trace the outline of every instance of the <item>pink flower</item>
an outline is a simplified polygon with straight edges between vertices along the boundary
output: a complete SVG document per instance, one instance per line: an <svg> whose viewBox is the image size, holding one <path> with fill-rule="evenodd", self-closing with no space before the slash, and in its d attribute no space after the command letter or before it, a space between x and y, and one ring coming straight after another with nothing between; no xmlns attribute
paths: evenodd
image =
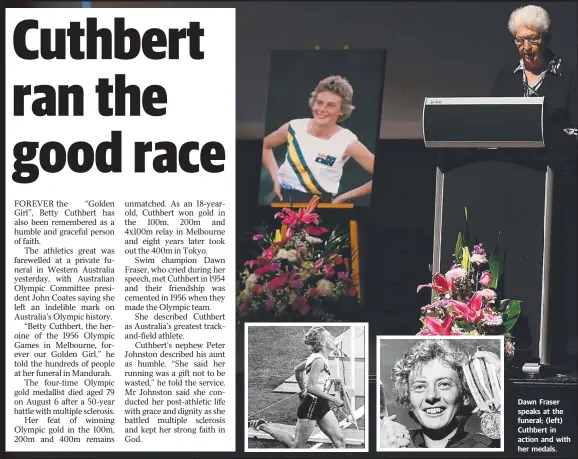
<svg viewBox="0 0 578 459"><path fill-rule="evenodd" d="M311 198L311 199L306 208L305 209L305 213L308 214L312 212L317 206L318 204L320 199L319 196L315 195Z"/></svg>
<svg viewBox="0 0 578 459"><path fill-rule="evenodd" d="M347 297L348 296L352 297L357 296L357 291L354 286L347 288L346 293L345 291Z"/></svg>
<svg viewBox="0 0 578 459"><path fill-rule="evenodd" d="M241 303L238 308L239 313L242 315L244 314L250 302L246 301L242 303Z"/></svg>
<svg viewBox="0 0 578 459"><path fill-rule="evenodd" d="M448 316L442 323L442 320L436 317L425 317L424 325L427 329L432 335L452 335L451 329L453 322L453 318ZM428 334L427 332L423 334Z"/></svg>
<svg viewBox="0 0 578 459"><path fill-rule="evenodd" d="M251 269L256 264L258 264L258 261L256 260L250 260L245 262L245 266L247 266Z"/></svg>
<svg viewBox="0 0 578 459"><path fill-rule="evenodd" d="M287 275L283 275L275 278L269 282L268 287L269 291L273 292L283 287L284 287L285 284L287 280Z"/></svg>
<svg viewBox="0 0 578 459"><path fill-rule="evenodd" d="M472 298L467 304L454 300L450 300L450 302L456 309L459 312L460 316L470 323L476 323L480 321L483 317L482 304L483 297L477 291Z"/></svg>
<svg viewBox="0 0 578 459"><path fill-rule="evenodd" d="M450 304L449 300L445 299L439 301L423 307L420 309L425 312L432 310L442 309L449 305Z"/></svg>
<svg viewBox="0 0 578 459"><path fill-rule="evenodd" d="M491 312L485 311L484 316L485 324L491 326L498 326L502 325L503 321L501 316L493 313Z"/></svg>
<svg viewBox="0 0 578 459"><path fill-rule="evenodd" d="M269 272L275 272L280 268L280 264L274 263L273 264L269 264L261 268L259 268L255 271L255 275L260 276Z"/></svg>
<svg viewBox="0 0 578 459"><path fill-rule="evenodd" d="M478 292L488 303L494 302L497 296L495 291L491 289L483 289Z"/></svg>
<svg viewBox="0 0 578 459"><path fill-rule="evenodd" d="M342 276L339 276L341 284L344 286L342 287L349 288L354 287L354 284L353 279L350 278L346 276L340 277Z"/></svg>
<svg viewBox="0 0 578 459"><path fill-rule="evenodd" d="M327 229L323 227L317 226L308 225L306 228L307 232L312 236L319 236L328 232L328 230Z"/></svg>
<svg viewBox="0 0 578 459"><path fill-rule="evenodd" d="M276 309L276 304L275 300L271 299L268 299L263 303L266 310L271 310Z"/></svg>
<svg viewBox="0 0 578 459"><path fill-rule="evenodd" d="M473 246L472 254L481 255L485 257L487 256L487 253L483 244L481 243Z"/></svg>
<svg viewBox="0 0 578 459"><path fill-rule="evenodd" d="M459 268L454 268L448 271L445 275L446 279L450 279L453 281L455 281L466 276L467 274L466 270L461 267L457 267Z"/></svg>
<svg viewBox="0 0 578 459"><path fill-rule="evenodd" d="M296 310L299 310L300 315L305 316L308 314L311 309L311 307L307 302L307 298L303 296L298 296L293 300L292 304L292 308Z"/></svg>
<svg viewBox="0 0 578 459"><path fill-rule="evenodd" d="M253 236L253 240L255 241L259 240L263 238L263 235L261 234L256 234Z"/></svg>
<svg viewBox="0 0 578 459"><path fill-rule="evenodd" d="M319 289L315 288L309 288L306 293L309 297L313 298L317 298L318 297L320 293Z"/></svg>
<svg viewBox="0 0 578 459"><path fill-rule="evenodd" d="M328 265L325 267L325 271L324 273L326 278L332 278L335 274L335 270L332 265Z"/></svg>
<svg viewBox="0 0 578 459"><path fill-rule="evenodd" d="M430 284L426 284L418 286L417 291L418 292L425 287L429 287L435 289L439 293L453 292L453 281L452 277L448 278L442 275L443 274L436 273L433 278L433 282Z"/></svg>
<svg viewBox="0 0 578 459"><path fill-rule="evenodd" d="M251 289L252 293L253 293L257 295L261 295L264 291L264 287L260 284L254 284Z"/></svg>
<svg viewBox="0 0 578 459"><path fill-rule="evenodd" d="M293 236L294 232L293 228L289 226L288 225L285 235L285 239L288 240Z"/></svg>
<svg viewBox="0 0 578 459"><path fill-rule="evenodd" d="M348 277L347 273L346 273L342 271L341 270L338 274L338 276L340 280L344 280L348 278Z"/></svg>
<svg viewBox="0 0 578 459"><path fill-rule="evenodd" d="M304 283L301 279L296 279L298 280L293 280L291 283L292 288L297 289L299 289L303 287Z"/></svg>
<svg viewBox="0 0 578 459"><path fill-rule="evenodd" d="M505 346L505 351L510 357L514 356L515 350L515 348L512 342L508 341Z"/></svg>
<svg viewBox="0 0 578 459"><path fill-rule="evenodd" d="M483 272L480 278L479 282L482 286L487 287L492 281L492 276L490 272L486 271L484 272Z"/></svg>
<svg viewBox="0 0 578 459"><path fill-rule="evenodd" d="M322 259L317 260L314 264L314 268L317 269L321 268L323 266L324 260Z"/></svg>
<svg viewBox="0 0 578 459"><path fill-rule="evenodd" d="M343 257L341 255L337 255L333 258L333 262L337 265L339 265L343 263Z"/></svg>
<svg viewBox="0 0 578 459"><path fill-rule="evenodd" d="M271 248L267 249L263 252L263 258L267 259L265 260L270 260L274 257L275 253L273 249Z"/></svg>
<svg viewBox="0 0 578 459"><path fill-rule="evenodd" d="M313 212L319 200L319 196L314 196L305 209L300 209L297 213L285 207L282 211L275 214L275 218L280 218L282 219L281 223L294 228L302 224L310 224L319 225L319 215Z"/></svg>

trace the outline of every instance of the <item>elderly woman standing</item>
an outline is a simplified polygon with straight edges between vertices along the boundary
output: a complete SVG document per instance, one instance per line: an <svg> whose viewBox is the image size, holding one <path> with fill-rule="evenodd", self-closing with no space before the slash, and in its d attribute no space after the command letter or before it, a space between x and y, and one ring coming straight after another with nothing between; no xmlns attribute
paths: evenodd
<svg viewBox="0 0 578 459"><path fill-rule="evenodd" d="M341 203L370 194L372 189L372 181L337 196L345 163L352 158L366 171L373 175L374 155L359 141L354 133L338 124L349 118L355 107L352 105L353 89L347 80L340 76L331 76L320 81L310 97L309 104L312 114L311 118L296 119L288 122L266 137L263 142L262 164L269 173L273 182L273 195L281 201L308 202L315 195L319 196L322 203ZM278 168L272 149L287 143L287 152L284 163Z"/></svg>
<svg viewBox="0 0 578 459"><path fill-rule="evenodd" d="M577 143L577 108L578 104L576 71L548 47L552 29L548 13L541 7L530 5L515 10L511 14L508 27L520 56L520 61L501 71L495 79L490 95L499 97L544 96L544 158L555 173L552 214L551 240L550 304L570 304L576 298L575 283L577 268L576 259L566 255L575 251L577 226L576 205L578 158ZM555 347L566 350L564 361L573 366L576 359L576 334L569 324L574 324L576 319L576 308L555 308L551 311L552 317L550 323L555 324L550 333L556 341Z"/></svg>
<svg viewBox="0 0 578 459"><path fill-rule="evenodd" d="M491 92L491 96L498 97L526 97L541 96L545 97L545 118L547 134L559 134L575 135L577 124L577 95L576 76L565 62L548 47L550 36L550 18L546 10L538 6L531 5L519 8L512 12L508 24L508 28L514 39L514 43L520 55L520 59L518 63L502 70L496 77Z"/></svg>
<svg viewBox="0 0 578 459"><path fill-rule="evenodd" d="M468 361L468 356L445 340L426 339L415 344L394 364L391 374L393 394L397 403L407 408L412 419L420 424L420 428L410 431L403 425L395 421L395 416L385 417L381 420L380 437L380 447L385 448L491 448L499 446L499 442L491 439L482 433L469 433L464 430L465 422L458 416L471 413L474 401L467 384L464 368ZM488 357L490 353L484 351L479 357ZM489 358L494 361L500 361L493 355Z"/></svg>

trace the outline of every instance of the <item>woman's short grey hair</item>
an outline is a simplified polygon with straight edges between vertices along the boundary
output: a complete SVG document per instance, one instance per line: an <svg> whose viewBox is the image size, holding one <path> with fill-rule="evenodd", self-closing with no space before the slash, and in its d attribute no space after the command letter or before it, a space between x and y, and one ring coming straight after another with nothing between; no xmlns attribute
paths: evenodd
<svg viewBox="0 0 578 459"><path fill-rule="evenodd" d="M467 360L467 355L462 351L449 343L449 340L438 340L427 339L419 341L406 351L403 357L396 361L391 372L392 387L394 398L398 404L411 410L410 393L410 375L413 370L418 374L423 366L429 362L438 359L456 371L458 375L460 386L460 393L463 395L467 394L467 387L462 366Z"/></svg>
<svg viewBox="0 0 578 459"><path fill-rule="evenodd" d="M550 26L550 17L546 10L538 6L532 5L521 7L513 11L508 22L508 28L511 34L515 36L517 30L520 26L524 26L534 30L540 34L548 34Z"/></svg>
<svg viewBox="0 0 578 459"><path fill-rule="evenodd" d="M350 117L355 108L352 104L353 92L353 88L346 78L336 75L330 76L320 81L315 89L311 94L309 101L310 108L312 108L315 102L317 94L324 92L331 92L341 97L342 101L341 110L343 114L338 118L338 122L341 122Z"/></svg>
<svg viewBox="0 0 578 459"><path fill-rule="evenodd" d="M324 334L326 330L323 326L314 326L309 329L309 331L305 333L304 338L304 342L309 348L313 352L318 352L322 349L324 342L324 338L325 340Z"/></svg>

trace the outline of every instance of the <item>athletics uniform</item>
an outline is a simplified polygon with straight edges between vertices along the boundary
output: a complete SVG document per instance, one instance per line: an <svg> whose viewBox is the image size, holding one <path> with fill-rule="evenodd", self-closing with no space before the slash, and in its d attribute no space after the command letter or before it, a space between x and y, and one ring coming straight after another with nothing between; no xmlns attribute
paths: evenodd
<svg viewBox="0 0 578 459"><path fill-rule="evenodd" d="M322 139L309 134L307 130L310 119L295 119L289 122L287 137L287 151L285 160L279 169L278 178L283 189L308 195L318 195L329 200L338 193L344 165L351 158L345 154L347 149L358 137L349 130L342 128L329 139Z"/></svg>
<svg viewBox="0 0 578 459"><path fill-rule="evenodd" d="M309 419L317 421L321 420L330 410L329 400L307 393L298 408L297 415L299 419ZM320 353L313 353L307 358L305 372L307 376L310 372L313 361L319 358L323 360L324 366L319 375L317 382L315 386L325 392L330 382L331 376L328 364L328 360Z"/></svg>

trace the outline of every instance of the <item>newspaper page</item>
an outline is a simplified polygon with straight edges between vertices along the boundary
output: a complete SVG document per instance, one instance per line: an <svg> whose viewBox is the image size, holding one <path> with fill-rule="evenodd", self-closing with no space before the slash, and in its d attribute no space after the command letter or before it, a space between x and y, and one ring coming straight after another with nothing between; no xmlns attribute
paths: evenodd
<svg viewBox="0 0 578 459"><path fill-rule="evenodd" d="M576 395L578 391L576 322L578 133L576 2L407 2L150 1L106 2L7 0L5 12L5 167L4 438L7 457L258 457L416 457L553 458L578 457Z"/></svg>
<svg viewBox="0 0 578 459"><path fill-rule="evenodd" d="M6 84L6 211L6 448L11 451L228 451L235 449L234 315L234 272L235 93L235 11L229 9L125 9L7 9Z"/></svg>

